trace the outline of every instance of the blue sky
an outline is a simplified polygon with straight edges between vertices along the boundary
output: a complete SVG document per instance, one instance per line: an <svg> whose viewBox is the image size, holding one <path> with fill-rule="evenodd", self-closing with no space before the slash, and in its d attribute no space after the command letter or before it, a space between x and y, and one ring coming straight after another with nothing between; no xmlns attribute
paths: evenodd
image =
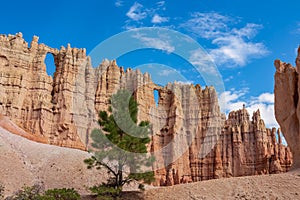
<svg viewBox="0 0 300 200"><path fill-rule="evenodd" d="M53 1L6 1L1 3L1 14L0 34L14 34L21 31L25 39L30 42L33 35L40 36L40 42L56 48L71 42L72 47L86 48L89 54L98 44L110 37L119 33L133 28L150 27L160 27L172 29L189 36L198 42L208 53L214 61L221 75L225 85L225 90L222 95L226 97L227 104L226 111L241 108L244 103L251 113L259 107L267 126L277 126L274 116L274 102L273 93L275 69L273 65L274 60L279 58L283 61L294 64L296 49L300 43L300 14L299 9L300 3L296 1L257 1L225 0L221 1L207 0L148 1L144 0L130 1L115 0L109 1L100 0L80 1ZM144 64L156 62L168 66L161 71L162 80L169 80L168 78L183 76L186 82L205 84L201 77L195 78L192 73L182 74L183 69L190 67L188 63L172 54L172 46L168 46L168 40L159 38L154 43L168 49L164 51L147 49L126 54L117 59L118 64L125 67L133 67ZM181 71L173 69L180 66Z"/></svg>

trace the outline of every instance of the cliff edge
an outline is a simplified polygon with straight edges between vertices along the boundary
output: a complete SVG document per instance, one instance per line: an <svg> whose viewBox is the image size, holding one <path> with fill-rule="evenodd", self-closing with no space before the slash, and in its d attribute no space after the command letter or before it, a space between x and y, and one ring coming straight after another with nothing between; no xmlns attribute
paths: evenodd
<svg viewBox="0 0 300 200"><path fill-rule="evenodd" d="M280 125L283 134L290 148L293 155L294 161L293 168L300 168L300 125L299 127L300 119L300 105L299 103L300 85L299 75L300 71L300 47L298 53L296 60L296 67L293 67L291 64L282 62L280 60L276 60L274 64L276 68L275 79L275 87L274 91L275 95L275 113L276 119Z"/></svg>

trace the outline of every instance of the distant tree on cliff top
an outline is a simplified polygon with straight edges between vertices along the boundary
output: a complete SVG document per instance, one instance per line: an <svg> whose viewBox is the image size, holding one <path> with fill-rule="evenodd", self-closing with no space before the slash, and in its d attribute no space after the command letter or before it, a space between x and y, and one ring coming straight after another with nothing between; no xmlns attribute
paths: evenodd
<svg viewBox="0 0 300 200"><path fill-rule="evenodd" d="M89 168L95 167L99 169L103 167L108 170L110 177L107 183L103 184L106 186L122 190L123 185L132 181L137 180L149 183L154 180L154 175L153 171L143 172L141 170L151 166L154 160L147 151L147 145L150 141L149 135L150 131L150 126L148 122L143 121L137 126L137 120L138 104L127 90L119 90L116 94L112 96L111 101L112 107L109 108L109 112L103 111L99 112L99 118L98 122L100 126L100 129L96 129L91 133L91 137L93 140L92 146L93 156L85 161Z"/></svg>

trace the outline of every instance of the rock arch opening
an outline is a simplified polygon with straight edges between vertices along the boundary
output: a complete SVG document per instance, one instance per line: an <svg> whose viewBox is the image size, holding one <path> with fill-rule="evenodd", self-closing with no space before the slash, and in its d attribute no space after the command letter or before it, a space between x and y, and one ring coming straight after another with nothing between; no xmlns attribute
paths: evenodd
<svg viewBox="0 0 300 200"><path fill-rule="evenodd" d="M45 59L46 71L48 75L54 77L54 74L56 70L56 67L54 57L52 53L47 53Z"/></svg>
<svg viewBox="0 0 300 200"><path fill-rule="evenodd" d="M160 95L158 90L154 89L153 91L154 95L154 101L156 106L158 106Z"/></svg>

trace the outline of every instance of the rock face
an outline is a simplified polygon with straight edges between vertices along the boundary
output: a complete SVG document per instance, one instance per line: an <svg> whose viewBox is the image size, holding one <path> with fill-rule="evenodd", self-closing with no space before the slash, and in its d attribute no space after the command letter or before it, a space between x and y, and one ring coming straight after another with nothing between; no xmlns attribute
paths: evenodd
<svg viewBox="0 0 300 200"><path fill-rule="evenodd" d="M276 68L275 79L275 87L274 91L275 95L275 114L276 118L282 129L282 131L291 150L293 155L294 161L293 168L300 168L300 129L299 125L300 121L300 106L299 102L300 84L299 78L300 66L300 47L298 50L298 55L296 59L296 67L294 67L290 64L284 63L277 59L274 64Z"/></svg>
<svg viewBox="0 0 300 200"><path fill-rule="evenodd" d="M15 123L28 132L39 137L43 137L47 139L49 144L72 147L74 148L85 149L85 145L78 135L77 128L73 122L74 112L72 95L76 76L78 72L79 63L83 62L86 58L84 49L72 49L69 47L59 50L48 47L43 44L38 44L38 37L34 37L28 49L28 44L24 41L21 33L14 35L0 36L0 113L10 117ZM56 65L56 70L54 78L47 75L44 61L47 53L53 54Z"/></svg>
<svg viewBox="0 0 300 200"><path fill-rule="evenodd" d="M89 134L91 130L97 127L97 113L101 110L107 110L110 98L117 90L126 88L133 93L139 105L138 120L149 120L152 125L152 142L149 148L156 157L156 161L153 166L157 180L156 185L171 185L215 178L282 172L288 171L291 164L291 155L288 149L275 139L276 129L266 129L258 111L250 122L249 115L245 109L230 113L228 121L220 111L216 90L212 87L207 87L203 89L198 85L186 85L176 82L162 87L153 83L148 73L143 74L138 70L125 69L117 66L116 62L105 60L96 68L92 68L90 58L86 56L85 49L70 48L70 45L59 50L51 48L43 44L38 44L38 37L34 37L29 47L20 33L15 35L0 36L0 113L8 117L27 133L27 138L41 141L50 144L81 149L86 149L89 143ZM56 70L53 77L49 76L46 71L45 58L48 53L52 54L55 62ZM157 106L154 99L154 90L158 91L159 97Z"/></svg>
<svg viewBox="0 0 300 200"><path fill-rule="evenodd" d="M209 145L214 149L205 156L201 157L201 146L206 143L202 143L207 127L200 123L195 135L195 140L191 144L187 151L177 160L166 168L158 171L156 174L157 178L157 184L164 185L172 185L182 183L227 177L232 177L274 173L287 172L292 164L292 157L289 148L283 145L281 139L280 130L266 128L263 120L261 119L259 110L254 113L251 121L249 118L249 114L245 108L236 111L232 111L225 122L225 125L221 127L216 126L215 131L220 131L220 135L216 136L212 139L208 140L213 145ZM162 142L158 142L154 140L154 145L161 144L165 144ZM176 151L174 151L166 155L167 158ZM181 137L181 143L185 143L184 139ZM200 121L206 118L204 114ZM275 138L277 133L278 141ZM217 137L218 141L214 141ZM167 137L172 139L172 136ZM163 138L161 141L165 141ZM161 147L155 147L159 149Z"/></svg>
<svg viewBox="0 0 300 200"><path fill-rule="evenodd" d="M159 90L159 99L158 106L153 109L153 116L150 120L154 127L152 141L152 150L155 154L156 161L155 165L157 181L156 185L171 185L209 179L214 169L205 161L202 169L198 157L204 157L209 154L216 144L225 120L225 116L220 113L216 92L213 87L206 87L203 91L199 85L183 85L175 83L173 84L168 84L163 90Z"/></svg>
<svg viewBox="0 0 300 200"><path fill-rule="evenodd" d="M81 149L86 149L88 142L89 134L93 128L97 127L97 113L101 110L107 110L109 100L112 94L121 88L127 88L132 91L136 88L140 88L135 94L137 99L145 102L141 108L140 116L149 109L149 105L154 103L153 93L149 87L152 83L148 74L143 74L139 71L133 71L129 69L124 72L123 68L119 68L114 60L111 62L106 60L97 68L92 68L90 58L86 56L85 49L70 48L70 45L61 48L60 50L51 48L43 44L38 44L38 37L34 36L29 48L22 36L21 32L15 35L0 35L0 113L12 119L16 124L27 132L39 138L43 138L50 144ZM45 62L45 58L48 53L53 54L56 70L53 77L47 75ZM149 96L150 92L152 101L148 102Z"/></svg>

